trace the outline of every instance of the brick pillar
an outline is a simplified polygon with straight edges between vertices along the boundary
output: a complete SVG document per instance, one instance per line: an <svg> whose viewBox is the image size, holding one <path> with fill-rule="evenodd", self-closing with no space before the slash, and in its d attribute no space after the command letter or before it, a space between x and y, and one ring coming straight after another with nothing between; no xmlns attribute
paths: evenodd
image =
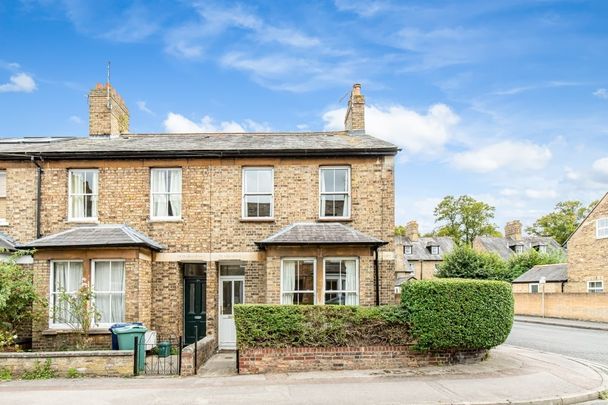
<svg viewBox="0 0 608 405"><path fill-rule="evenodd" d="M361 93L361 84L354 84L351 93L345 118L345 129L348 131L365 131L365 97Z"/></svg>

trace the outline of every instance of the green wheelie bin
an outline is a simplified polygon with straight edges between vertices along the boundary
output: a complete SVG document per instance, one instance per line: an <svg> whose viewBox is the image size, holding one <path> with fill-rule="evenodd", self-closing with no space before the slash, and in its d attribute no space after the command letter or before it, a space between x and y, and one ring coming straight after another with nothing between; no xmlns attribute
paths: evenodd
<svg viewBox="0 0 608 405"><path fill-rule="evenodd" d="M134 337L138 337L137 366L138 371L143 371L145 368L145 360L146 356L144 335L147 330L147 328L141 325L136 325L132 324L124 327L114 329L113 332L117 335L119 348L121 350L134 350Z"/></svg>

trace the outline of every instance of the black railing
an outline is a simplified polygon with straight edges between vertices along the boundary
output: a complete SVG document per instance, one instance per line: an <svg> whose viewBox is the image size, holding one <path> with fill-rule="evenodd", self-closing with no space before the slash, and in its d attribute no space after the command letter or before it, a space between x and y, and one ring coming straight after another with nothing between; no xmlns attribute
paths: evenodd
<svg viewBox="0 0 608 405"><path fill-rule="evenodd" d="M181 372L181 361L183 342L182 337L157 335L155 340L148 340L138 344L138 337L134 337L134 375L179 375Z"/></svg>

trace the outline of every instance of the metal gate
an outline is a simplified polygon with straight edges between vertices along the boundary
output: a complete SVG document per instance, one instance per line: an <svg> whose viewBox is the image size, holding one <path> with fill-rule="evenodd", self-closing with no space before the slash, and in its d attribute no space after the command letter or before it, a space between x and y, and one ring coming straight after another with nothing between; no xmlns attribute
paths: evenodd
<svg viewBox="0 0 608 405"><path fill-rule="evenodd" d="M181 336L178 337L170 335L156 335L155 339L149 339L143 343L137 341L138 337L135 337L133 363L133 371L134 375L181 375L181 360L182 356L183 340Z"/></svg>

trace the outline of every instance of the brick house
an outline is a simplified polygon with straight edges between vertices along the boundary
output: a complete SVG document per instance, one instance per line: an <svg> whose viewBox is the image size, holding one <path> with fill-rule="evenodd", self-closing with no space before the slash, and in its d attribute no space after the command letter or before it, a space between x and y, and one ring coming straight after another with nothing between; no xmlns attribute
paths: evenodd
<svg viewBox="0 0 608 405"><path fill-rule="evenodd" d="M74 292L84 278L94 289L96 307L103 313L94 335L97 344L108 347L108 325L122 321L141 321L161 335L184 336L187 342L193 342L196 326L199 336L212 335L221 348L234 348L236 339L231 307L238 303L378 305L393 302L395 260L393 237L394 223L394 157L400 150L394 145L365 134L364 99L358 84L354 86L349 100L344 131L297 133L130 134L128 109L114 87L98 85L89 94L89 136L76 138L29 138L0 140L0 179L4 179L5 193L0 198L0 231L22 248L36 248L33 257L34 284L53 307L60 291ZM49 310L49 316L32 323L34 349L63 347L73 337L57 313Z"/></svg>
<svg viewBox="0 0 608 405"><path fill-rule="evenodd" d="M540 252L546 252L552 250L564 250L552 237L532 236L522 236L522 224L518 219L507 223L505 227L504 237L477 236L473 242L473 250L491 252L498 254L504 261L517 254L525 252L531 249L534 249Z"/></svg>

